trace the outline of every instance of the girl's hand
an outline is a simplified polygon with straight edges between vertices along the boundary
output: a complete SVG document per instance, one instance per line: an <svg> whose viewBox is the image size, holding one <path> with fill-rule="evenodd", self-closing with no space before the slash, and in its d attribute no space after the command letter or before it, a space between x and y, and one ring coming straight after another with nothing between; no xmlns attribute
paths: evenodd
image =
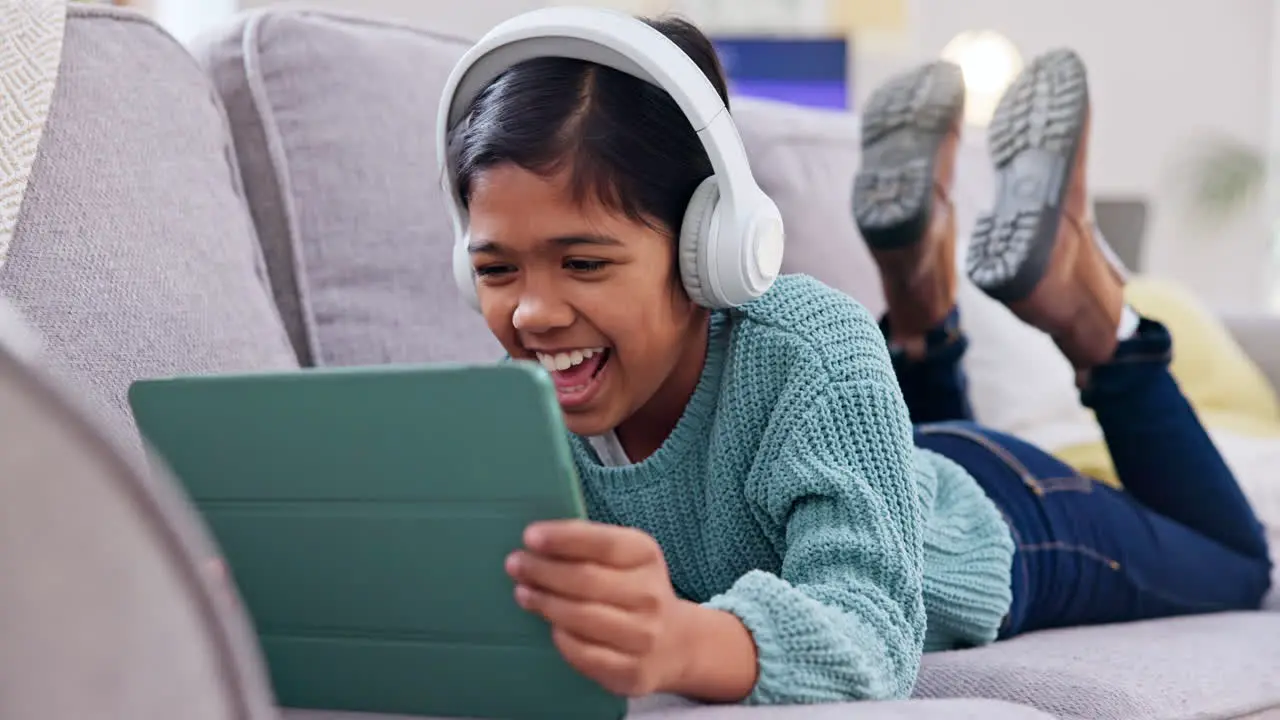
<svg viewBox="0 0 1280 720"><path fill-rule="evenodd" d="M554 642L566 660L579 671L615 694L634 697L678 688L689 652L687 645L689 616L702 608L679 600L674 593L661 549L653 538L639 530L581 521L557 521L531 525L523 535L526 548L507 557L506 572L516 581L515 598L520 606L545 618L552 625Z"/></svg>

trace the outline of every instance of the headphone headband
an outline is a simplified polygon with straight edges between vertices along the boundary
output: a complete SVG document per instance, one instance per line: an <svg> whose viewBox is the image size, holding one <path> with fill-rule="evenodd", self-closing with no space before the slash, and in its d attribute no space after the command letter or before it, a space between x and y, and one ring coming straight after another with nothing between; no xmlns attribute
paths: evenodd
<svg viewBox="0 0 1280 720"><path fill-rule="evenodd" d="M721 182L721 201L736 209L746 198L739 197L742 188L756 188L742 142L731 121L723 100L697 64L674 43L658 31L624 13L605 9L566 7L548 7L524 13L497 25L462 56L444 86L438 119L437 156L441 161L446 192L456 205L460 200L448 163L448 142L450 134L459 126L475 98L501 74L520 62L540 57L564 57L588 61L624 72L661 88L673 98L694 127Z"/></svg>

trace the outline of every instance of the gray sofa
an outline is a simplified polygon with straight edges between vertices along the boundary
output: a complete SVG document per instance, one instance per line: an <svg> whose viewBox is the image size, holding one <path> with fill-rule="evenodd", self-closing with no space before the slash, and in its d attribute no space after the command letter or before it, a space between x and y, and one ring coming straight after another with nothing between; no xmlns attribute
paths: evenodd
<svg viewBox="0 0 1280 720"><path fill-rule="evenodd" d="M8 245L0 242L0 292L34 327L44 343L37 369L3 351L0 357L0 596L0 718L268 718L276 715L246 617L197 574L198 560L211 551L200 524L170 483L149 471L123 396L137 378L237 370L495 358L497 350L478 317L464 308L452 284L433 146L436 94L465 41L424 31L310 12L278 11L250 15L185 49L141 16L75 3L67 12L56 83ZM665 696L635 701L632 716L656 718L1114 718L1118 720L1280 717L1280 614L1259 611L1042 633L988 647L926 656L913 701L790 708L700 707ZM742 101L734 109L759 179L780 205L789 229L786 271L811 273L878 310L882 305L876 276L849 218L847 202L858 150L855 119L766 103ZM1272 378L1280 377L1280 323L1258 315L1231 324ZM976 179L959 198L962 219L988 200ZM334 720L341 712L291 710L288 717ZM980 146L963 150L981 161Z"/></svg>

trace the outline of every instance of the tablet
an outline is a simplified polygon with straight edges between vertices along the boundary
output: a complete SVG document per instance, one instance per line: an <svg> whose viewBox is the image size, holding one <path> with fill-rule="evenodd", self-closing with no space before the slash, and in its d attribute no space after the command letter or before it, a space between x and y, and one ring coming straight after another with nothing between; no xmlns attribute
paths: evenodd
<svg viewBox="0 0 1280 720"><path fill-rule="evenodd" d="M534 363L514 362L491 366L377 367L177 378L136 382L128 395L140 431L183 486L219 544L259 636L277 698L281 706L446 717L606 720L624 716L625 702L573 670L557 653L547 623L517 607L503 563L531 521L585 516L576 472L550 378Z"/></svg>

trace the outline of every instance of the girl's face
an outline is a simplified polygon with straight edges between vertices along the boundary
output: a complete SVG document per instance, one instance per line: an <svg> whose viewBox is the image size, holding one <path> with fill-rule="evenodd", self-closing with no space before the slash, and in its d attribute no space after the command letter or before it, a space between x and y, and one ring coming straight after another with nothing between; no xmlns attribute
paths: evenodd
<svg viewBox="0 0 1280 720"><path fill-rule="evenodd" d="M472 182L469 205L470 251L481 309L490 330L513 358L539 361L551 374L569 431L582 435L595 435L617 428L638 414L675 423L700 375L706 348L706 312L689 301L676 276L675 242L671 236L605 207L593 197L579 203L572 197L565 173L547 177L504 163L481 172Z"/></svg>

